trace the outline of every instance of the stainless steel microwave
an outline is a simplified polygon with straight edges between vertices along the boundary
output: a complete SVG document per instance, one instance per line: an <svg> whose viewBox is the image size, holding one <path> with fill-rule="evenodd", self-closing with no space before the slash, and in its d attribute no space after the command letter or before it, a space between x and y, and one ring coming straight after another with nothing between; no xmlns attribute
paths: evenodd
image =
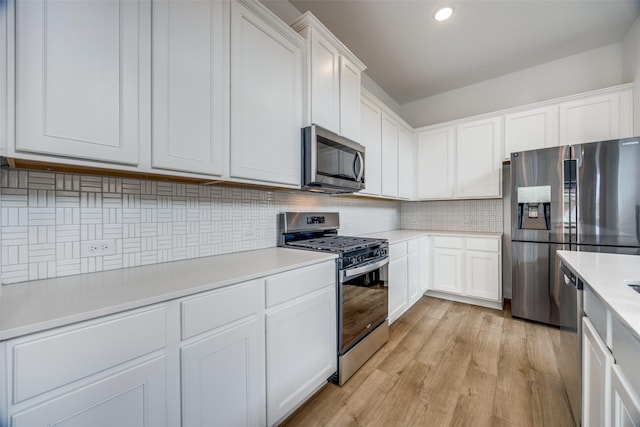
<svg viewBox="0 0 640 427"><path fill-rule="evenodd" d="M315 125L311 125L302 129L302 188L311 191L330 193L351 193L359 191L365 188L365 172L364 165L365 147L355 142Z"/></svg>

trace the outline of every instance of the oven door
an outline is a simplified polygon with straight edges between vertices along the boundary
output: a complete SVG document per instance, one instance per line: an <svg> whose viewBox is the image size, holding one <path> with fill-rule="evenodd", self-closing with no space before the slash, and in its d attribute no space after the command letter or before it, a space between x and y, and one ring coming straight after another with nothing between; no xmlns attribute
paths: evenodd
<svg viewBox="0 0 640 427"><path fill-rule="evenodd" d="M344 354L372 330L386 320L388 313L388 256L384 258L359 266L339 271L338 306L339 311L338 316L338 344L340 355Z"/></svg>

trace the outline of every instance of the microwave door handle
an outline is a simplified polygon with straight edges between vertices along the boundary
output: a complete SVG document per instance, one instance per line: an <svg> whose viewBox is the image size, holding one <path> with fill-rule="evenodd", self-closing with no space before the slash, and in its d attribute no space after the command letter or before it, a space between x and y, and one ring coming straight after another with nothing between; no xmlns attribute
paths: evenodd
<svg viewBox="0 0 640 427"><path fill-rule="evenodd" d="M364 171L364 160L362 155L360 152L356 152L356 156L353 163L354 175L358 175L356 177L356 182L361 182ZM360 164L359 172L356 166L356 164Z"/></svg>

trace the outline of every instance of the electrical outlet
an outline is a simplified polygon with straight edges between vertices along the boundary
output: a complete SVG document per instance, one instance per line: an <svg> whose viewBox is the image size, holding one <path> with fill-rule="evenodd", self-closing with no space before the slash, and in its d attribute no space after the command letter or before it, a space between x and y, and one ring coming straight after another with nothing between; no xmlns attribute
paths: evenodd
<svg viewBox="0 0 640 427"><path fill-rule="evenodd" d="M81 257L92 257L99 256L112 255L116 253L116 247L115 240L111 239L107 240L103 240L81 241Z"/></svg>

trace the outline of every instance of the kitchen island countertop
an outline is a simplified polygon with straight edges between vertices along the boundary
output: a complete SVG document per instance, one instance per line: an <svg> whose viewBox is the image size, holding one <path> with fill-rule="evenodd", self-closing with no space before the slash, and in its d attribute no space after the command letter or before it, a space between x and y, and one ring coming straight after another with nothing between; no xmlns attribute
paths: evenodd
<svg viewBox="0 0 640 427"><path fill-rule="evenodd" d="M560 258L575 274L581 278L608 307L611 311L628 329L640 341L640 294L632 290L625 282L629 280L640 282L640 256L570 251L558 251L557 253Z"/></svg>

